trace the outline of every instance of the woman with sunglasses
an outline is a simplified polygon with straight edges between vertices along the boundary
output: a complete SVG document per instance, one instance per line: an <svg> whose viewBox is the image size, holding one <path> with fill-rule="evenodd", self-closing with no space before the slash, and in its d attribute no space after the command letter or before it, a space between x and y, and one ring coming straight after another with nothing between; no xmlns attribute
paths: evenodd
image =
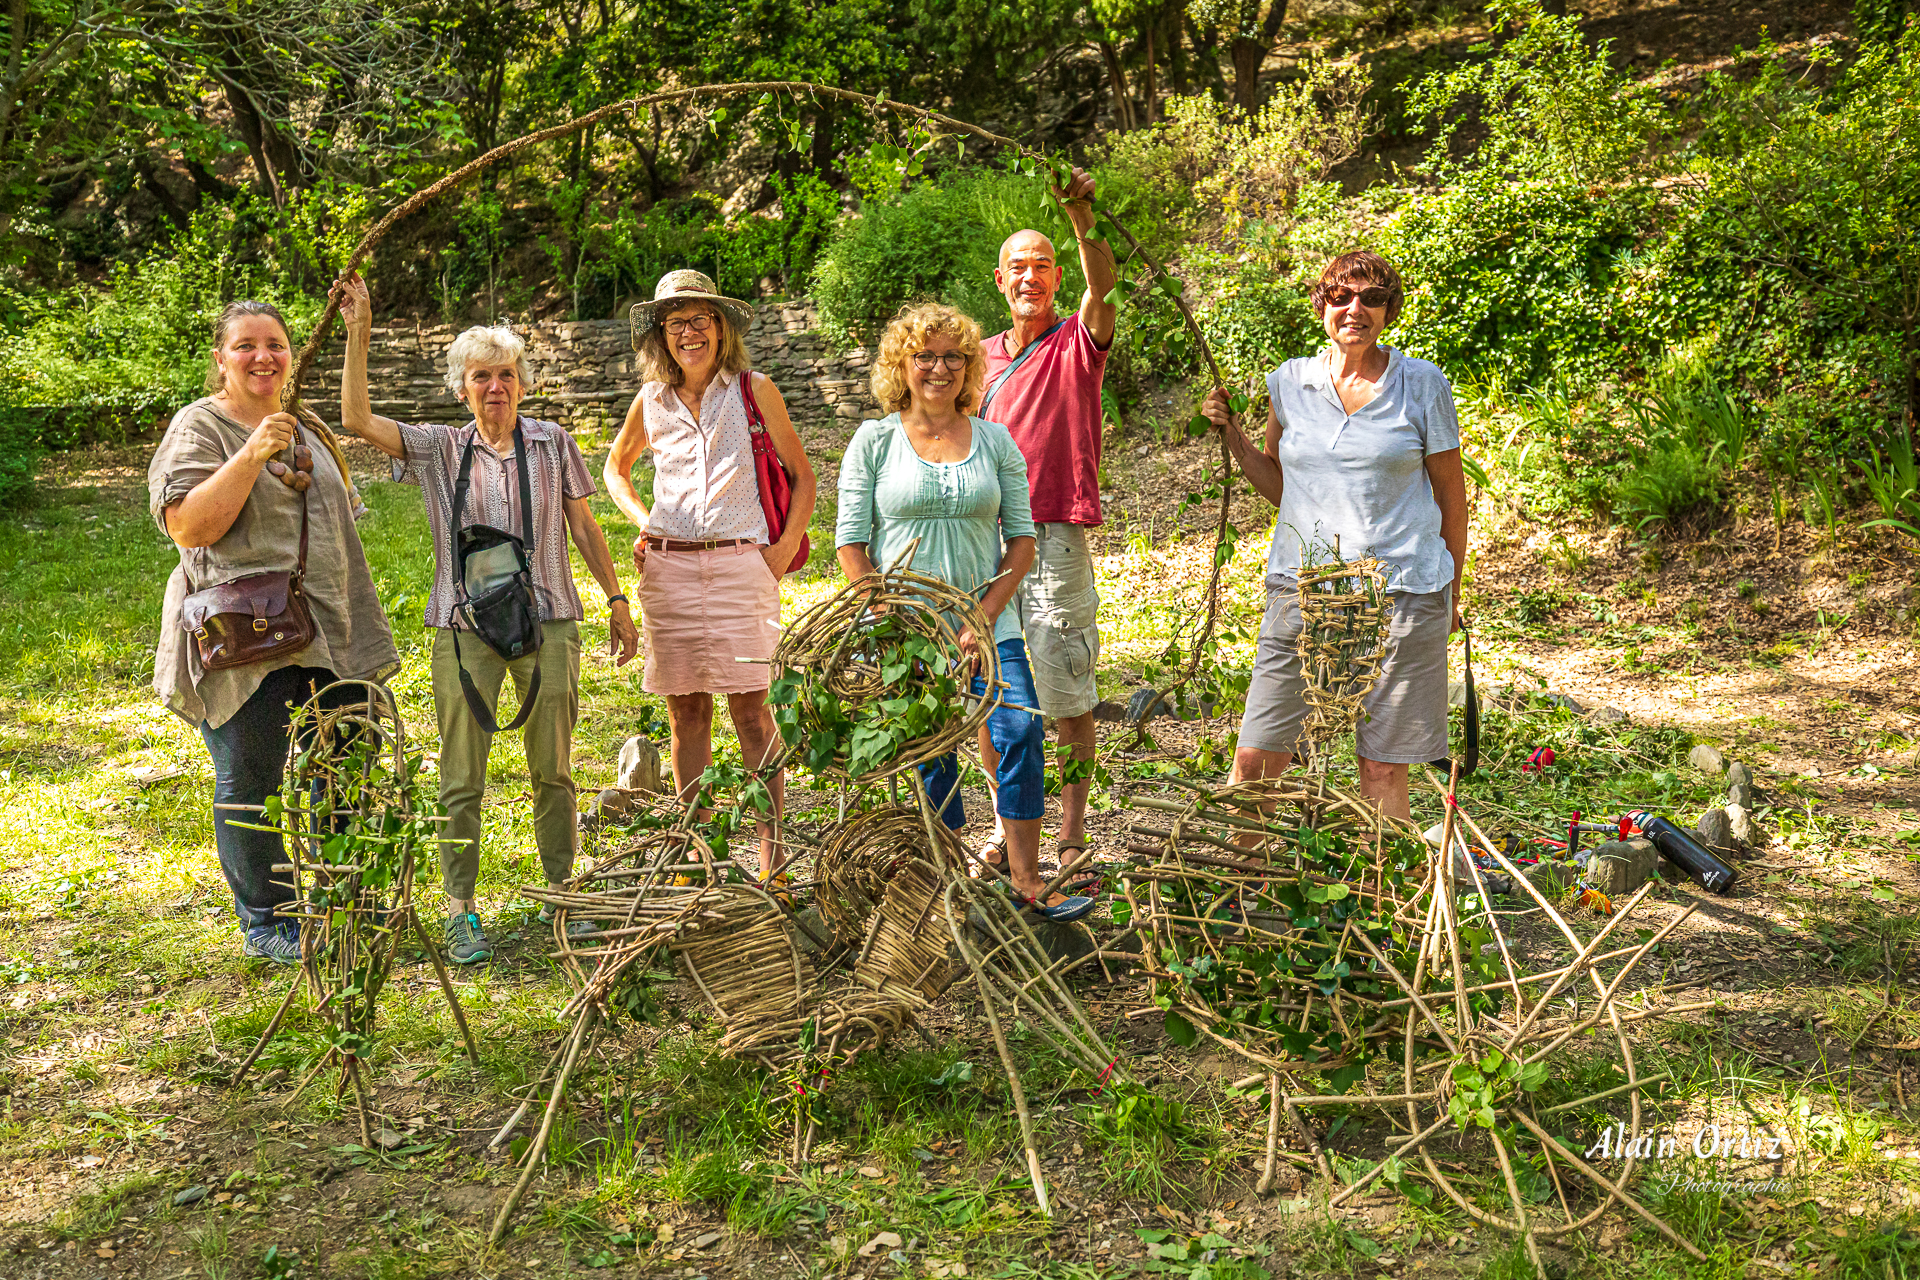
<svg viewBox="0 0 1920 1280"><path fill-rule="evenodd" d="M779 628L781 578L791 570L815 504L816 478L778 390L766 376L750 372L744 337L753 315L747 302L719 295L712 280L696 270L675 270L661 278L653 301L631 309L633 340L647 381L633 402L602 470L611 498L642 532L633 545L646 651L642 688L666 699L671 730L670 758L677 794L687 798L710 763L715 695L724 695L746 766L756 768L779 749L778 735L766 702ZM763 427L794 485L783 535L772 540L761 502L750 433ZM760 824L760 877L777 886L786 883L771 823ZM653 452L652 506L643 503L631 475L640 454ZM768 779L776 815L783 802L782 777Z"/></svg>
<svg viewBox="0 0 1920 1280"><path fill-rule="evenodd" d="M889 566L917 541L911 568L976 595L994 632L989 638L964 628L957 638L963 654L977 658L985 644L994 644L1006 690L986 726L999 755L994 805L1006 835L1014 896L1052 920L1069 921L1083 918L1095 905L1090 897L1053 893L1043 902L1038 856L1045 797L1045 739L1029 661L1017 613L1007 607L1036 556L1025 459L1005 427L968 414L981 398L986 368L978 325L953 307L923 303L900 311L882 336L870 375L873 394L889 415L862 423L841 461L836 539L840 564L850 582ZM956 757L952 754L919 768L929 796L951 830L965 824ZM973 693L985 694L984 679L974 677Z"/></svg>
<svg viewBox="0 0 1920 1280"><path fill-rule="evenodd" d="M1278 775L1290 765L1305 718L1304 678L1296 647L1301 628L1296 576L1303 562L1371 556L1383 561L1392 600L1391 621L1378 681L1365 700L1356 744L1361 791L1390 816L1408 817L1408 765L1443 757L1447 750L1447 640L1462 624L1458 603L1467 542L1467 504L1457 419L1449 381L1437 367L1380 343L1405 301L1396 268L1376 253L1354 251L1327 264L1311 296L1330 343L1321 353L1291 360L1269 375L1270 406L1262 448L1231 422L1224 388L1210 393L1202 410L1222 431L1250 483L1280 509L1266 571L1268 599L1233 765L1234 782Z"/></svg>

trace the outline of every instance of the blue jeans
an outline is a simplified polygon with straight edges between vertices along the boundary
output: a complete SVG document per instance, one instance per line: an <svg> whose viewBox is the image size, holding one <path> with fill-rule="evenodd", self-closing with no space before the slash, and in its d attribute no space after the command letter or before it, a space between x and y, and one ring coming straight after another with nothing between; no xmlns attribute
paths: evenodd
<svg viewBox="0 0 1920 1280"><path fill-rule="evenodd" d="M987 722L988 735L999 755L995 812L1003 819L1036 820L1043 816L1045 799L1045 737L1040 714L1003 705L993 712ZM960 776L956 755L950 754L917 768L930 798L950 829L958 830L966 824L959 786ZM1009 686L1002 695L1007 702L1030 708L1039 705L1024 640L1016 638L997 643L1001 679ZM986 693L984 678L975 676L971 690L976 696Z"/></svg>
<svg viewBox="0 0 1920 1280"><path fill-rule="evenodd" d="M215 804L260 804L281 790L291 743L291 703L304 703L316 689L336 681L333 671L295 665L270 672L247 702L217 729L203 723L199 726L213 764ZM234 897L236 913L246 929L276 923L275 909L291 899L291 891L273 881L289 879L272 871L273 864L288 861L280 835L232 824L262 822L260 814L215 808L214 813L215 840L220 864ZM354 690L339 690L339 702L358 701Z"/></svg>

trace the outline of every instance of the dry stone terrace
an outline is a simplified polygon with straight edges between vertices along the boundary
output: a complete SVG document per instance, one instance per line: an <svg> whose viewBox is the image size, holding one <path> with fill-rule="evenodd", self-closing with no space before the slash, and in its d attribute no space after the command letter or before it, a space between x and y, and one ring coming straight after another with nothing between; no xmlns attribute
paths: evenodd
<svg viewBox="0 0 1920 1280"><path fill-rule="evenodd" d="M533 382L522 411L560 424L579 437L612 437L641 383L638 359L632 348L628 321L619 320L508 322L528 343ZM755 367L779 386L795 424L803 428L850 428L880 412L867 387L872 350L864 346L847 349L816 331L815 309L803 299L757 303L746 342ZM409 422L464 422L470 415L444 390L444 355L461 328L398 321L374 328L368 374L374 412ZM337 329L317 358L304 395L318 406L337 405L345 336Z"/></svg>

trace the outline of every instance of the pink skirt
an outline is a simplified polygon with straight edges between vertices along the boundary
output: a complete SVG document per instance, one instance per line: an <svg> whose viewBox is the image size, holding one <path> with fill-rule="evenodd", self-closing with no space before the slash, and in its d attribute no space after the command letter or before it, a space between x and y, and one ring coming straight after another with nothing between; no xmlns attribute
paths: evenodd
<svg viewBox="0 0 1920 1280"><path fill-rule="evenodd" d="M760 546L744 545L704 551L664 551L650 547L639 592L645 650L643 690L658 695L746 693L768 689L771 679L770 660L779 642L780 584L763 559Z"/></svg>

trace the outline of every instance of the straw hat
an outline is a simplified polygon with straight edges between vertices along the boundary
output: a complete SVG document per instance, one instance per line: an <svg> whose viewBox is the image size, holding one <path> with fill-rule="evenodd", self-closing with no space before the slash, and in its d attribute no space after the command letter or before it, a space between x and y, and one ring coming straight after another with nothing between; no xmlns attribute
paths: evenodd
<svg viewBox="0 0 1920 1280"><path fill-rule="evenodd" d="M726 314L743 336L752 323L752 309L749 303L719 294L713 282L707 275L692 269L682 269L667 273L658 282L653 301L634 304L630 310L631 338L636 351L643 336L657 324L660 315L688 302L703 301L713 303Z"/></svg>

